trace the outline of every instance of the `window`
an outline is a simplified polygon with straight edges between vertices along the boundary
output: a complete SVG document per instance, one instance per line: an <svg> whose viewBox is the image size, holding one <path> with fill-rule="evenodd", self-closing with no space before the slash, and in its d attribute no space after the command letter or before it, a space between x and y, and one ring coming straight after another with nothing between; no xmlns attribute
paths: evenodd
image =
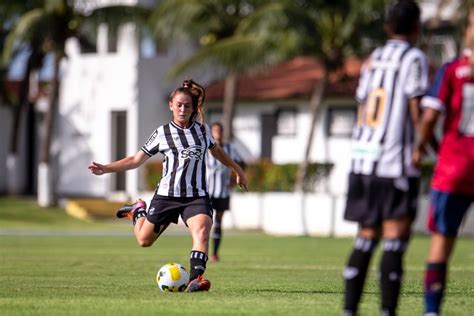
<svg viewBox="0 0 474 316"><path fill-rule="evenodd" d="M296 109L288 107L289 108L283 108L277 111L277 135L288 136L292 136L296 135Z"/></svg>
<svg viewBox="0 0 474 316"><path fill-rule="evenodd" d="M157 53L157 48L151 32L149 28L147 28L143 27L140 31L140 55L142 58L149 59L156 57Z"/></svg>
<svg viewBox="0 0 474 316"><path fill-rule="evenodd" d="M353 128L356 123L356 106L333 106L328 108L327 116L326 131L328 136L339 137L346 137L350 138L352 134Z"/></svg>
<svg viewBox="0 0 474 316"><path fill-rule="evenodd" d="M108 26L107 37L108 42L107 43L107 51L110 53L116 53L117 51L118 37L119 27L116 25L109 24Z"/></svg>

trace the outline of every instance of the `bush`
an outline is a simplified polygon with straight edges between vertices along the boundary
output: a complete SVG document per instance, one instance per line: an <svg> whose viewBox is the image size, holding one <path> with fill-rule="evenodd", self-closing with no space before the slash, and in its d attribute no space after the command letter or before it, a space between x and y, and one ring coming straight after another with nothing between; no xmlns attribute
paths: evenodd
<svg viewBox="0 0 474 316"><path fill-rule="evenodd" d="M292 192L294 187L298 166L299 165L294 163L288 164L274 164L266 159L255 163L247 164L245 171L249 181L249 191L254 192ZM332 163L311 163L308 167L308 173L304 185L304 190L308 192L314 191L317 184L322 180L328 177L333 165ZM162 163L157 161L146 164L145 169L146 182L148 190L153 190L161 177L162 171Z"/></svg>

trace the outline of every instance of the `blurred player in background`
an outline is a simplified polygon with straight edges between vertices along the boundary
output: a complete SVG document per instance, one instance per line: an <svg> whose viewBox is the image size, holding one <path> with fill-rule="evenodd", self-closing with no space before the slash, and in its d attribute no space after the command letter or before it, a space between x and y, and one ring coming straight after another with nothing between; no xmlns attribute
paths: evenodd
<svg viewBox="0 0 474 316"><path fill-rule="evenodd" d="M464 42L465 48L461 57L445 65L439 70L429 94L422 99L423 113L420 132L420 140L416 147L413 157L414 162L418 164L426 153L428 144L433 137L435 127L440 115L444 113L443 135L438 154L437 162L432 180L432 185L428 222L428 227L432 234L431 241L424 278L424 289L425 315L434 316L440 314L440 307L446 285L448 262L451 256L461 223L474 199L474 48L474 9L469 11L468 24L465 31Z"/></svg>
<svg viewBox="0 0 474 316"><path fill-rule="evenodd" d="M229 210L230 202L230 196L233 184L231 176L231 170L229 169L218 160L209 154L206 158L207 176L208 191L211 199L211 204L215 212L215 220L213 224L214 229L212 234L213 246L213 254L210 261L219 261L219 253L218 253L223 234L222 227L222 220L225 211ZM223 128L222 124L218 122L214 122L211 126L211 133L217 144L222 147L229 157L243 168L245 167L243 161L231 144L223 143Z"/></svg>
<svg viewBox="0 0 474 316"><path fill-rule="evenodd" d="M356 94L358 104L358 122L353 134L353 152L346 207L344 219L358 222L359 228L355 242L344 271L345 286L344 307L344 316L356 315L361 297L370 260L378 242L382 238L383 252L380 263L381 315L395 315L403 276L403 257L408 245L411 232L411 225L415 217L417 204L419 171L412 163L412 156L415 134L420 114L419 107L420 99L426 92L428 84L428 67L426 57L422 51L414 47L420 33L420 10L416 2L411 0L400 0L389 7L386 23L386 29L389 39L385 45L374 50L362 69Z"/></svg>
<svg viewBox="0 0 474 316"><path fill-rule="evenodd" d="M247 179L242 170L213 139L209 128L204 122L204 115L202 109L205 96L205 92L203 88L192 80L186 80L181 87L176 88L172 93L168 104L173 117L171 122L157 128L139 151L135 155L104 165L94 162L88 167L94 175L101 175L106 173L124 171L137 168L153 155L160 153L164 155L163 170L163 175L158 184L147 213L145 201L139 200L132 205L126 205L117 212L117 217L122 218L127 217L133 220L134 232L139 245L143 247L150 247L171 223L178 223L179 215L190 231L193 242L190 257L190 279L186 292L207 291L211 285L210 281L203 278L208 258L208 248L213 214L207 190L205 159L208 149L212 155L237 174L236 181L243 189L247 190ZM201 123L194 120L199 114L201 118Z"/></svg>

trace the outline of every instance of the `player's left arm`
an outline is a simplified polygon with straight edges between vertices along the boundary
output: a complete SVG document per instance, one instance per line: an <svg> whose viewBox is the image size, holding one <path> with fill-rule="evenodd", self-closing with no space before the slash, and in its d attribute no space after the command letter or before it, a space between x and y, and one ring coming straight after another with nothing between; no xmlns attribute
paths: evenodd
<svg viewBox="0 0 474 316"><path fill-rule="evenodd" d="M236 162L232 160L222 147L217 144L210 149L211 154L224 165L232 170L236 173L236 182L243 190L248 191L247 185L248 185L247 177L242 169Z"/></svg>

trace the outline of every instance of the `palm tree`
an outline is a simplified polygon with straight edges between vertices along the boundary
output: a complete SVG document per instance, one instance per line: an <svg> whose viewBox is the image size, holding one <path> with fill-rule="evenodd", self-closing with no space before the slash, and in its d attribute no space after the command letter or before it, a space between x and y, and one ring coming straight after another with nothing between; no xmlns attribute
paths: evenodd
<svg viewBox="0 0 474 316"><path fill-rule="evenodd" d="M5 44L4 52L4 60L9 60L18 41L28 43L32 48L32 52L41 51L53 55L53 74L49 84L50 88L49 95L49 107L44 121L45 127L45 135L41 146L38 170L38 205L45 207L54 203L53 194L51 168L51 145L54 133L54 122L58 106L58 97L60 81L59 68L61 61L65 56L65 45L67 40L73 37L78 38L81 43L87 43L87 34L81 33L87 24L97 25L101 22L107 22L116 25L128 21L146 21L148 10L144 8L125 6L113 6L97 8L87 14L77 11L70 0L44 0L41 6L32 9L24 13L10 31Z"/></svg>
<svg viewBox="0 0 474 316"><path fill-rule="evenodd" d="M311 117L311 123L304 154L304 158L299 167L294 191L304 191L304 179L306 178L318 109L324 96L327 86L329 73L337 71L341 67L348 56L362 55L369 51L383 36L383 25L382 13L384 9L384 0L338 0L330 2L309 0L294 2L286 9L288 15L292 22L291 25L299 30L298 34L304 38L298 42L304 44L297 48L301 55L313 56L322 62L324 70L321 78L315 85L309 103L309 109Z"/></svg>
<svg viewBox="0 0 474 316"><path fill-rule="evenodd" d="M18 138L21 120L25 113L31 113L32 105L28 99L30 77L31 73L41 67L44 56L38 45L32 45L33 47L28 58L25 71L20 83L18 94L15 98L10 98L5 90L5 85L7 74L9 69L9 65L3 58L0 64L1 72L1 91L3 102L11 105L13 121L12 128L10 135L9 150L7 161L7 174L8 192L15 194L20 192L17 173L17 167ZM8 34L12 26L20 17L24 13L39 5L40 0L35 1L5 2L0 3L0 20L3 21L0 31L0 47L2 47L2 55L7 52L4 49ZM15 56L27 47L20 46L11 54ZM30 179L27 180L27 192L31 190ZM28 130L33 127L27 126ZM32 39L33 42L38 39ZM27 133L29 136L33 133Z"/></svg>
<svg viewBox="0 0 474 316"><path fill-rule="evenodd" d="M183 38L188 40L192 43L199 43L199 49L192 56L173 67L169 75L173 77L194 66L202 65L207 62L222 68L225 74L225 82L222 119L224 127L224 139L229 142L232 137L232 124L236 100L238 79L239 75L246 71L274 63L285 58L285 54L290 54L282 48L293 46L289 42L296 37L287 32L271 33L278 23L283 22L273 13L281 12L283 1L247 0L163 0L152 15L151 24L155 34L160 41L168 41ZM272 48L280 46L278 50Z"/></svg>

